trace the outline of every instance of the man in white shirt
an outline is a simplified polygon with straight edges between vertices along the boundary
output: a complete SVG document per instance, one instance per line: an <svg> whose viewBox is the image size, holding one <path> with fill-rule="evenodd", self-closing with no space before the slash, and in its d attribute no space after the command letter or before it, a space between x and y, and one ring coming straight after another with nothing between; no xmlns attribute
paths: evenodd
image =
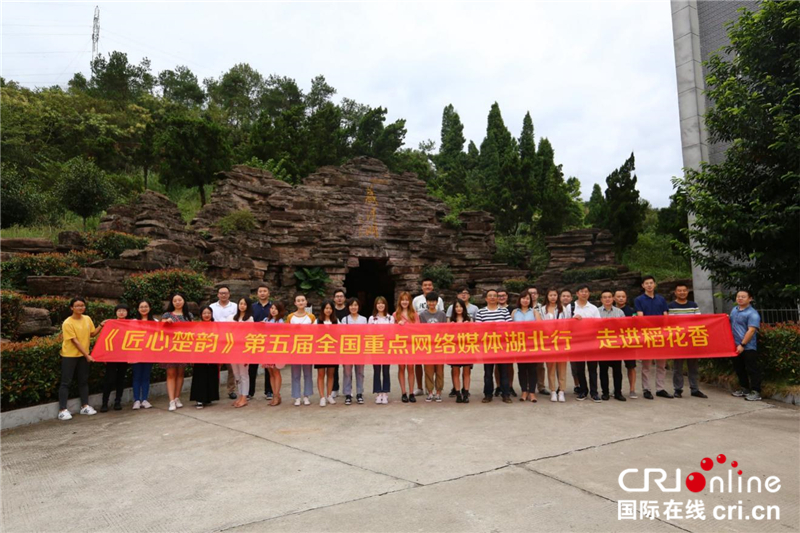
<svg viewBox="0 0 800 533"><path fill-rule="evenodd" d="M418 315L428 308L426 299L426 295L434 290L434 284L432 279L428 278L424 278L421 283L422 294L415 297L412 301L412 305ZM415 365L415 372L416 382L420 387L423 382L423 365ZM441 297L438 297L436 310L444 312L445 309L443 301ZM424 391L420 388L418 388L413 391L415 396L424 394Z"/></svg>
<svg viewBox="0 0 800 533"><path fill-rule="evenodd" d="M598 361L579 361L577 362L572 362L573 369L578 375L580 391L577 399L580 401L585 400L589 393L593 401L597 403L602 401L597 391L598 365ZM588 302L590 291L588 285L580 285L576 292L578 299L574 304L574 308L572 308L572 317L579 320L588 319L601 318L598 308L594 305ZM589 383L587 384L585 369L588 365L589 372Z"/></svg>
<svg viewBox="0 0 800 533"><path fill-rule="evenodd" d="M235 315L237 311L237 305L230 301L230 291L227 286L223 285L218 287L218 301L210 305L215 322L223 322L230 321ZM231 365L227 363L226 367L228 372L227 383L228 394L230 399L237 399L236 388L236 383L233 371Z"/></svg>

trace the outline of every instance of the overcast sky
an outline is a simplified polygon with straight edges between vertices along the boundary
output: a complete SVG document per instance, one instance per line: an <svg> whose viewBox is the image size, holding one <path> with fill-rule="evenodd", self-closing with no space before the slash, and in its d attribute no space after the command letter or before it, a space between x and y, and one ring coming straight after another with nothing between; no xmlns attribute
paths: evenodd
<svg viewBox="0 0 800 533"><path fill-rule="evenodd" d="M487 116L492 103L498 101L507 127L518 138L526 111L532 114L537 142L542 135L550 139L567 176L578 176L587 200L594 182L605 186L605 177L635 151L640 193L656 207L667 206L672 189L670 178L681 173L682 161L669 0L641 2L416 3L100 3L100 52L125 51L133 63L149 57L154 73L183 63L201 79L220 75L236 63L247 62L265 76L272 73L292 77L306 91L312 78L321 73L337 91L336 100L344 96L372 106L387 106L389 120L407 119L406 146L414 147L430 138L439 143L442 109L451 102L461 116L467 138L479 146L485 134ZM91 25L95 3L2 3L2 75L31 87L66 83L77 70L88 76L91 52Z"/></svg>

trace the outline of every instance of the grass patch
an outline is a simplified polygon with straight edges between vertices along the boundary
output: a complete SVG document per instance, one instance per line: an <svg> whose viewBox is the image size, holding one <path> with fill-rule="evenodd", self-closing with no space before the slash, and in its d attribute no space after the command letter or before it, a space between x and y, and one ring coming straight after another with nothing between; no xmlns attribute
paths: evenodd
<svg viewBox="0 0 800 533"><path fill-rule="evenodd" d="M83 232L83 223L81 218L71 213L67 213L61 219L62 223L55 225L14 226L0 229L0 238L4 239L25 238L40 238L47 239L54 243L58 242L58 234L63 231L76 231ZM87 231L96 231L99 225L100 216L87 218Z"/></svg>

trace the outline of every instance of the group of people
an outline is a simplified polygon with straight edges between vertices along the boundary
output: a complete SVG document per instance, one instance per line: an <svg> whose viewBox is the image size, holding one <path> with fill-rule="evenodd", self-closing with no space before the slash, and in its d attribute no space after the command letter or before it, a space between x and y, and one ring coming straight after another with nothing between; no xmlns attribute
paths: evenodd
<svg viewBox="0 0 800 533"><path fill-rule="evenodd" d="M569 289L548 288L541 303L536 286L521 291L514 307L509 305L509 293L503 289L485 291L485 307L479 308L470 302L471 292L467 286L458 290L456 299L446 309L430 278L421 282L421 294L412 299L410 292L401 292L392 311L385 297L376 297L370 316L364 316L359 299L347 298L343 289L335 290L332 299L323 302L316 315L311 312L305 294L296 294L292 313L282 302L271 300L269 286L258 286L255 302L245 295L233 303L228 286L218 287L217 301L200 309L201 322L248 322L334 325L367 324L404 324L456 322L501 322L570 319L616 318L638 316L699 314L698 304L688 299L688 286L677 284L672 302L655 293L656 285L653 276L644 276L641 293L629 307L625 290L602 290L599 307L589 302L589 285L578 285L574 296ZM483 404L499 396L505 404L515 397L524 402L538 402L537 393L550 397L551 402L566 402L567 361L547 363L518 363L516 371L520 394L514 389L514 364L484 364ZM106 320L97 327L85 313L86 300L74 297L69 306L73 314L64 321L61 357L62 374L59 395L59 420L72 419L67 404L70 383L77 374L81 401L80 414L91 415L97 413L88 403L88 381L91 337L98 335ZM320 406L334 404L344 396L344 405L364 404L364 365L345 364L340 384L339 365L292 364L291 369L291 393L294 406L310 405L314 390L314 369ZM578 361L569 363L577 400L607 401L612 397L619 401L636 398L636 360L617 361ZM736 305L729 317L738 352L733 362L742 387L732 394L750 401L760 400L760 374L756 353L760 316L752 306L751 292L743 289L736 294ZM699 388L697 359L674 359L673 392L665 390L666 359L655 360L655 394L652 387L653 360L642 360L641 379L644 398L681 398L684 393L684 361L687 367L691 397L708 398ZM444 364L404 364L397 368L402 403L416 403L418 395L428 402L443 402ZM199 410L219 400L220 364L193 364L190 399ZM227 375L227 392L235 408L244 407L256 394L257 364L230 364ZM128 363L106 363L101 412L108 411L111 392L115 392L113 410L120 410ZM152 408L148 398L152 363L133 363L133 410ZM469 403L473 364L452 364L451 369L452 388L448 394L458 403ZM184 380L185 363L164 363L170 412L183 407L180 397ZM282 364L265 364L265 396L271 406L281 405ZM184 322L196 319L188 310L186 297L179 292L170 297L166 311L158 318L163 322ZM376 404L388 404L391 390L390 365L374 365L373 392ZM150 301L137 302L134 313L125 303L115 307L117 319L157 320ZM623 362L630 386L626 399L622 385Z"/></svg>

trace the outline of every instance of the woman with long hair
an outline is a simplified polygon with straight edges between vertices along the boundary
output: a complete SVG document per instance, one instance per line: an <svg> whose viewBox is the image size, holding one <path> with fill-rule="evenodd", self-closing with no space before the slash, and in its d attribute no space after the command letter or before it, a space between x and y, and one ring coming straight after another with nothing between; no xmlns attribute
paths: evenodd
<svg viewBox="0 0 800 533"><path fill-rule="evenodd" d="M148 409L153 407L148 400L151 374L153 363L133 363L132 367L133 381L133 391L134 403L132 409L137 410L141 408ZM155 319L152 314L152 305L146 300L141 300L137 306L138 320L147 321L154 321Z"/></svg>
<svg viewBox="0 0 800 533"><path fill-rule="evenodd" d="M471 383L471 371L473 368L473 364L451 364L451 376L456 394L456 403L469 403L469 390ZM455 323L467 323L473 321L468 311L466 304L461 300L457 298L452 305L452 313L448 321Z"/></svg>
<svg viewBox="0 0 800 533"><path fill-rule="evenodd" d="M315 364L314 367L317 371L317 379L318 389L320 396L320 406L325 407L328 403L333 404L337 403L332 395L334 380L334 375L339 365L325 364ZM320 313L317 319L317 324L328 325L338 324L338 320L336 315L334 302L331 300L327 300L322 303ZM326 385L326 376L327 378L327 388Z"/></svg>
<svg viewBox="0 0 800 533"><path fill-rule="evenodd" d="M165 363L160 366L166 369L167 376L166 380L169 399L169 411L174 411L178 408L184 407L180 400L180 396L184 381L185 363ZM183 293L177 292L170 296L166 312L162 316L162 322L166 323L185 322L189 322L193 320L193 315L186 309L187 299Z"/></svg>
<svg viewBox="0 0 800 533"><path fill-rule="evenodd" d="M410 292L404 291L398 297L396 310L393 315L394 323L401 325L419 323L419 319L415 310L412 304L412 298ZM416 398L414 394L415 376L415 365L398 365L398 376L402 394L401 401L404 403L416 403Z"/></svg>
<svg viewBox="0 0 800 533"><path fill-rule="evenodd" d="M547 363L548 378L549 386L551 393L551 402L565 402L565 392L567 372L567 361L565 361ZM567 319L564 307L562 303L558 289L552 287L547 289L545 305L542 308L542 317L544 320ZM556 382L556 373L558 378Z"/></svg>
<svg viewBox="0 0 800 533"><path fill-rule="evenodd" d="M246 406L248 405L249 385L249 364L231 364L238 387L238 397L232 405L237 408ZM241 297L237 303L237 311L230 320L234 322L253 322L252 303L248 297Z"/></svg>
<svg viewBox="0 0 800 533"><path fill-rule="evenodd" d="M281 371L285 366L285 364L264 364L264 368L268 371L270 383L273 391L273 400L267 405L272 406L276 406L281 404L281 394L282 378ZM285 305L281 302L274 302L269 310L269 316L265 323L272 324L276 324L283 323L286 316L286 310Z"/></svg>
<svg viewBox="0 0 800 533"><path fill-rule="evenodd" d="M530 401L535 403L538 401L535 395L535 391L537 383L537 371L540 363L518 363L518 372L521 389L521 394L520 401ZM512 313L512 320L516 322L521 321L529 321L542 320L541 316L534 306L533 297L527 289L519 293L516 310Z"/></svg>
<svg viewBox="0 0 800 533"><path fill-rule="evenodd" d="M374 372L373 389L373 393L376 394L376 404L388 404L388 394L390 391L390 365L373 365ZM368 324L393 324L394 320L393 315L389 314L388 303L385 297L379 295L374 302L373 314L368 319Z"/></svg>
<svg viewBox="0 0 800 533"><path fill-rule="evenodd" d="M194 363L192 381L190 392L190 401L196 401L196 409L202 409L206 406L210 405L213 401L219 401L219 365L215 363ZM201 322L214 322L213 311L210 306L204 306L200 312Z"/></svg>

